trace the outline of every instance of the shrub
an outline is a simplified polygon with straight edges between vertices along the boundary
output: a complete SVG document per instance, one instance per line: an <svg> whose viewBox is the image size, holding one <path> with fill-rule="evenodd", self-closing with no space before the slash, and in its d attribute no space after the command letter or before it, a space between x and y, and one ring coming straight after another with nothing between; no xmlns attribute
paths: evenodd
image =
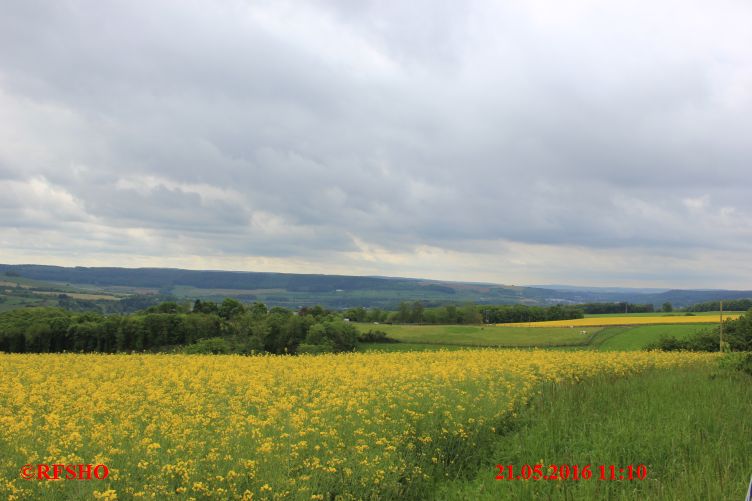
<svg viewBox="0 0 752 501"><path fill-rule="evenodd" d="M395 343L400 341L393 338L388 337L386 333L382 331L378 330L370 330L367 332L359 335L357 339L359 342L366 343Z"/></svg>
<svg viewBox="0 0 752 501"><path fill-rule="evenodd" d="M358 333L357 329L348 323L340 321L329 321L313 325L309 330L303 344L321 345L319 344L328 344L333 347L333 351L337 352L346 351L352 351L355 349Z"/></svg>
<svg viewBox="0 0 752 501"><path fill-rule="evenodd" d="M185 353L192 354L225 354L231 351L228 343L224 338L218 337L202 339L195 343L185 347Z"/></svg>
<svg viewBox="0 0 752 501"><path fill-rule="evenodd" d="M740 371L751 376L752 376L752 353L746 352L738 353L740 352L735 352L731 353L726 353L718 362L719 367L726 370Z"/></svg>
<svg viewBox="0 0 752 501"><path fill-rule="evenodd" d="M723 324L723 346L721 350L720 328L716 327L712 329L700 331L685 340L679 340L673 337L662 338L656 343L648 347L665 351L687 350L692 351L707 351L712 352L717 351L752 352L752 308L748 312L733 320L725 320Z"/></svg>
<svg viewBox="0 0 752 501"><path fill-rule="evenodd" d="M741 371L751 376L752 376L752 353L747 352L743 354L738 362L737 368Z"/></svg>
<svg viewBox="0 0 752 501"><path fill-rule="evenodd" d="M297 354L312 354L331 353L335 351L334 346L330 343L325 342L321 344L309 344L303 343L297 346Z"/></svg>
<svg viewBox="0 0 752 501"><path fill-rule="evenodd" d="M657 342L651 343L645 347L649 350L657 349L663 351L674 351L689 350L688 342L684 340L680 340L673 336L662 336Z"/></svg>

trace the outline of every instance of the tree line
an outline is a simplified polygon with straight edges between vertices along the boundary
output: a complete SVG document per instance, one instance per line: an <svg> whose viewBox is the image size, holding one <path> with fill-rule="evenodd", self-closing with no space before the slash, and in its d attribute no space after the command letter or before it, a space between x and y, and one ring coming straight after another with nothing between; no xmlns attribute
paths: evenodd
<svg viewBox="0 0 752 501"><path fill-rule="evenodd" d="M400 302L398 310L394 311L386 311L378 309L352 308L343 312L343 317L356 322L369 322L411 324L467 324L529 322L583 318L584 312L580 307L559 305L547 307L520 305L477 305L473 304L455 305L448 305L436 307L425 307L422 301L406 302Z"/></svg>
<svg viewBox="0 0 752 501"><path fill-rule="evenodd" d="M637 304L625 302L617 302L613 303L587 303L576 305L586 314L602 314L635 313L647 313L654 312L655 308L653 304Z"/></svg>
<svg viewBox="0 0 752 501"><path fill-rule="evenodd" d="M351 325L326 310L296 313L288 309L277 307L269 309L262 303L247 305L229 297L219 304L197 300L191 307L173 302L166 302L137 313L126 315L104 315L90 312L80 313L57 308L30 308L13 310L0 314L0 352L100 352L157 351L202 343L214 346L211 351L230 351L240 353L283 353L352 351L356 345L358 331Z"/></svg>
<svg viewBox="0 0 752 501"><path fill-rule="evenodd" d="M746 311L752 308L752 299L735 299L731 300L723 300L723 307L725 311ZM720 301L710 301L687 306L686 311L691 312L695 312L720 311Z"/></svg>

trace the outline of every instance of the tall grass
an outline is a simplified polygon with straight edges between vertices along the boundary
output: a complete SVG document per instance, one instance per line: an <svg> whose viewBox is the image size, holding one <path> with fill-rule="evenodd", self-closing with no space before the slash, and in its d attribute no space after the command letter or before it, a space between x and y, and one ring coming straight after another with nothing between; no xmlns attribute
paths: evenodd
<svg viewBox="0 0 752 501"><path fill-rule="evenodd" d="M449 482L443 485L435 497L439 499L568 499L585 500L620 499L721 500L743 499L752 468L752 377L739 371L705 367L650 371L626 379L603 375L572 385L547 385L543 395L537 397L518 422L518 428L497 440L494 451L474 479ZM495 464L514 464L518 471L522 464L552 464L605 465L622 466L644 464L648 467L647 480L619 481L582 480L578 481L497 481Z"/></svg>

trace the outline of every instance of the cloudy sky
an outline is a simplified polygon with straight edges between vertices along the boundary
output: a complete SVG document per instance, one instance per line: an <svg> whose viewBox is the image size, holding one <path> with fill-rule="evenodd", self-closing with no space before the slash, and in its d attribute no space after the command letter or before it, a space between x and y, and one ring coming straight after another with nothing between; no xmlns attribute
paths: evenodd
<svg viewBox="0 0 752 501"><path fill-rule="evenodd" d="M514 0L502 1L207 1L73 1L0 0L0 262L95 266L145 266L406 276L505 283L752 288L752 5L748 1L638 0L627 2Z"/></svg>

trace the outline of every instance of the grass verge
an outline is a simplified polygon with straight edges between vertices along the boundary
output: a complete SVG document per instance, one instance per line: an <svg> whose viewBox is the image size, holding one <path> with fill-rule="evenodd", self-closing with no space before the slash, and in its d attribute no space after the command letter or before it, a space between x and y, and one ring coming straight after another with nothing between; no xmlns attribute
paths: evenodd
<svg viewBox="0 0 752 501"><path fill-rule="evenodd" d="M579 500L668 499L674 500L743 499L752 473L752 377L741 372L707 367L695 367L667 370L654 370L627 378L604 376L589 379L575 385L548 385L543 393L523 412L514 429L499 437L492 453L474 479L449 481L441 484L433 498L449 500L472 499L575 499ZM596 480L598 473L590 480L551 481L495 480L496 464L514 464L517 472L523 464L592 465L613 465L617 468L642 464L648 467L646 480L620 481Z"/></svg>

